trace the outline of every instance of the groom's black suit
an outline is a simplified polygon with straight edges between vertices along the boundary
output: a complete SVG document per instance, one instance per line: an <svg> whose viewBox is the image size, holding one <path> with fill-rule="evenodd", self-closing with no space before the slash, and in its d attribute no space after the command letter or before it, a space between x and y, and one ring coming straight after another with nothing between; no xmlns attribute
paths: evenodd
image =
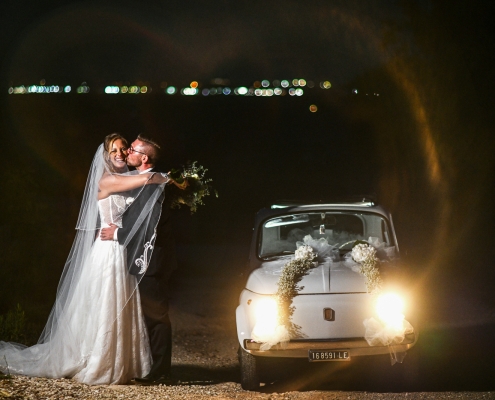
<svg viewBox="0 0 495 400"><path fill-rule="evenodd" d="M150 339L153 363L149 376L153 377L166 376L170 375L171 363L171 350L172 342L171 325L169 317L168 296L169 296L168 281L171 274L177 266L176 253L170 218L170 207L166 200L167 187L153 207L152 217L160 217L156 230L157 235L149 265L139 284L142 307ZM121 245L125 242L130 230L147 201L156 187L155 185L146 185L134 201L124 213L122 223L123 227L118 229L117 238ZM148 226L142 245L150 240L154 232L154 226ZM133 255L128 254L128 264L132 274L133 270L135 259Z"/></svg>

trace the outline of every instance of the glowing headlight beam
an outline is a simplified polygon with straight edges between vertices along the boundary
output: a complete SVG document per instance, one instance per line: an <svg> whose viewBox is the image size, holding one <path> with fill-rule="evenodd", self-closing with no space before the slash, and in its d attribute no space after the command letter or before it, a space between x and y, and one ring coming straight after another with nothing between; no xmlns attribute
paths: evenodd
<svg viewBox="0 0 495 400"><path fill-rule="evenodd" d="M255 312L256 324L253 331L258 336L264 336L273 334L278 324L278 309L276 300L273 298L264 298L259 300L255 306Z"/></svg>
<svg viewBox="0 0 495 400"><path fill-rule="evenodd" d="M380 319L387 325L394 328L401 328L404 320L404 302L402 298L398 295L394 293L388 293L380 296L377 300L376 307L376 311Z"/></svg>

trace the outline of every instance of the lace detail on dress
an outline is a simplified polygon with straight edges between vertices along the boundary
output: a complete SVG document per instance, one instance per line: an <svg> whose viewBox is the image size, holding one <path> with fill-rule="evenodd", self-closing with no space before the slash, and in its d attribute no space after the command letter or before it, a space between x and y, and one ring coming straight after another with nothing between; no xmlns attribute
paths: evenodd
<svg viewBox="0 0 495 400"><path fill-rule="evenodd" d="M110 195L108 198L102 199L98 201L101 223L102 226L109 226L111 223L116 225L120 228L122 228L122 216L128 205L132 202L133 198L120 195Z"/></svg>

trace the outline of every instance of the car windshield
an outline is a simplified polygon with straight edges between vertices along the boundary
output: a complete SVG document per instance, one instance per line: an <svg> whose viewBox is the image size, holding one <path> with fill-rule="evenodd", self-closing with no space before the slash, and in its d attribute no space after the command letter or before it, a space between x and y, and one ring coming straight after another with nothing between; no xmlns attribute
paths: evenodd
<svg viewBox="0 0 495 400"><path fill-rule="evenodd" d="M354 242L358 240L367 240L371 237L377 238L388 246L394 245L387 221L379 214L347 211L319 211L315 212L281 215L264 222L261 233L259 247L259 256L263 258L294 253L296 249L296 242L302 242L305 235L311 235L313 239L325 238L330 245L338 245L341 251L350 251Z"/></svg>

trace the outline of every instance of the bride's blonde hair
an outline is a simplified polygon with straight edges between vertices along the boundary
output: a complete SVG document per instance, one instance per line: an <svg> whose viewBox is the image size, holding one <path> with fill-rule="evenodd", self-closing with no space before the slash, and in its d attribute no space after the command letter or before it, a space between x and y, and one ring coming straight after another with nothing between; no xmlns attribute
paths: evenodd
<svg viewBox="0 0 495 400"><path fill-rule="evenodd" d="M107 153L109 153L113 144L116 140L121 139L124 145L127 147L129 146L127 139L122 136L121 134L117 133L112 133L108 135L107 135L104 140L104 148Z"/></svg>
<svg viewBox="0 0 495 400"><path fill-rule="evenodd" d="M121 134L117 133L111 133L105 137L103 145L104 145L105 154L104 158L109 171L115 172L115 169L113 164L111 163L110 158L110 151L114 142L119 139L122 141L126 148L130 147L129 146L127 139L122 136Z"/></svg>

